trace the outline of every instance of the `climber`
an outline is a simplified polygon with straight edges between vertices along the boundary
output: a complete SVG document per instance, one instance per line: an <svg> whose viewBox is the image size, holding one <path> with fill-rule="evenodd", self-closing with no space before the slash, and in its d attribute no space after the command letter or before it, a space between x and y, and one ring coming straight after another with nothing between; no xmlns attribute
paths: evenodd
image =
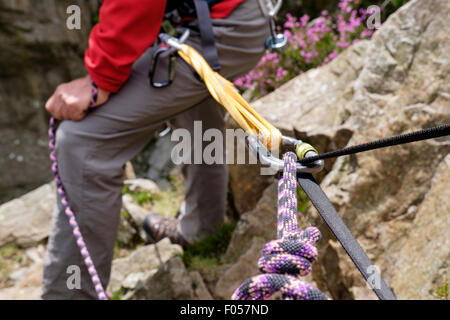
<svg viewBox="0 0 450 320"><path fill-rule="evenodd" d="M176 74L170 86L159 88L150 85L148 76L156 46L156 41L165 12L185 2L192 7L193 1L169 1L150 0L104 0L100 9L100 21L91 32L85 59L88 76L59 85L46 104L47 111L62 122L57 131L56 154L60 176L102 284L106 288L109 280L115 240L121 208L122 175L125 164L145 146L164 122L170 121L173 127L186 129L192 132L194 120L201 120L203 131L213 127L225 131L223 109L211 98L204 84L200 82L191 68L177 57L175 64ZM190 164L183 167L186 191L185 202L178 219L169 219L157 214L147 216L145 228L156 242L166 236L176 243L186 244L214 231L224 218L228 175L226 164ZM267 19L257 0L208 0L213 32L221 74L231 80L243 75L252 69L264 53L264 42L269 34ZM72 233L71 227L58 198L45 261L42 298L47 299L94 299L96 294ZM187 43L201 52L204 42L198 20L186 19L184 26L192 31ZM81 288L68 289L68 268L75 265L81 269ZM98 108L88 108L93 92L97 92L95 104Z"/></svg>

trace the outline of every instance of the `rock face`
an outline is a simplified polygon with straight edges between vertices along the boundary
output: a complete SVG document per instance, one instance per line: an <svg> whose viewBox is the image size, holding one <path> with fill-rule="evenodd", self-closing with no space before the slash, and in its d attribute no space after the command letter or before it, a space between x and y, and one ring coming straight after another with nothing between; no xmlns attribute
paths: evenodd
<svg viewBox="0 0 450 320"><path fill-rule="evenodd" d="M158 271L144 283L140 284L128 299L139 300L200 300L211 300L212 298L205 285L201 276L198 272L188 272L182 260L179 256L175 256L159 267Z"/></svg>
<svg viewBox="0 0 450 320"><path fill-rule="evenodd" d="M277 219L276 214L276 210L277 200L275 196L277 192L277 188L275 183L273 183L264 191L263 195L255 208L251 211L244 213L237 225L225 255L224 260L227 264L235 261L251 247L255 246L253 240L256 236L267 241L276 237L276 223Z"/></svg>
<svg viewBox="0 0 450 320"><path fill-rule="evenodd" d="M125 258L117 259L113 260L110 283L108 288L110 292L114 292L122 288L125 289L133 289L139 281L143 281L155 274L159 266L162 265L172 257L183 252L181 247L175 244L171 244L170 239L166 238L154 245L148 245L138 249Z"/></svg>
<svg viewBox="0 0 450 320"><path fill-rule="evenodd" d="M86 74L83 61L83 54L88 42L88 36L97 5L97 1L87 0L61 1L57 0L37 1L28 0L20 1L0 0L0 142L1 148L0 167L9 169L0 171L0 203L11 199L43 184L51 179L50 163L48 159L47 132L48 116L44 108L45 102L58 84ZM81 30L69 30L66 26L66 20L69 16L66 12L68 5L78 5L81 10Z"/></svg>
<svg viewBox="0 0 450 320"><path fill-rule="evenodd" d="M40 299L41 293L41 287L43 272L43 262L38 262L29 267L26 271L22 278L15 286L8 288L0 289L0 300L36 300Z"/></svg>
<svg viewBox="0 0 450 320"><path fill-rule="evenodd" d="M276 126L286 132L293 131L298 138L308 141L323 152L450 122L450 35L450 4L447 0L415 1L410 2L392 15L370 41L363 41L348 49L330 64L302 75L252 105ZM319 177L324 190L371 259L381 270L383 276L399 298L431 299L435 297L436 290L444 285L449 276L450 240L449 192L450 182L448 174L450 143L447 137L343 157L335 161L327 161L326 169ZM324 237L319 244L319 259L313 267L313 278L321 289L335 299L374 298L361 276L314 209L310 208L301 221L302 228L308 225L319 226ZM274 204L272 211L268 210L257 219L256 225L273 218L276 208ZM237 227L238 234L248 222L244 219ZM276 193L274 189L272 195L275 202ZM269 201L263 195L262 202ZM275 222L269 228L277 228Z"/></svg>
<svg viewBox="0 0 450 320"><path fill-rule="evenodd" d="M44 185L33 191L17 199L15 199L0 206L0 246L8 243L13 242L22 247L27 247L35 245L38 242L47 238L50 232L53 207L56 200L56 191L53 183Z"/></svg>

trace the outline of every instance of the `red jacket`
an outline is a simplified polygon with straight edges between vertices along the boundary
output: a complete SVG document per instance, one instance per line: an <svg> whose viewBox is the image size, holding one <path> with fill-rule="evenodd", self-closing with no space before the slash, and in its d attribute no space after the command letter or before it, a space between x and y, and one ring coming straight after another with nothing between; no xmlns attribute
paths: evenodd
<svg viewBox="0 0 450 320"><path fill-rule="evenodd" d="M133 64L156 39L158 35L165 10L166 0L104 0L100 10L99 22L91 31L88 48L85 54L85 65L91 77L98 87L111 92L116 92L128 78ZM224 0L211 8L211 18L226 18L242 0Z"/></svg>

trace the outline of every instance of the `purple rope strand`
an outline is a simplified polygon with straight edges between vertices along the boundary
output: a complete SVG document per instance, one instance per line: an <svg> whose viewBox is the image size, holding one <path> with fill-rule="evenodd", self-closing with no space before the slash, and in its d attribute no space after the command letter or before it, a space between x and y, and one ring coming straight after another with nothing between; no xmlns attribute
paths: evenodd
<svg viewBox="0 0 450 320"><path fill-rule="evenodd" d="M88 250L88 249L82 235L74 214L69 204L66 193L59 174L58 168L58 164L55 151L56 131L56 120L52 117L49 123L49 132L48 130L49 139L50 159L52 163L51 167L54 175L58 194L61 196L61 202L63 206L65 214L69 218L69 222L73 230L73 235L75 236L77 245L79 248L85 264L91 277L92 282L95 288L99 300L106 300L108 299ZM93 84L92 89L92 96L90 104L90 107L95 106L97 94L98 93L97 89Z"/></svg>

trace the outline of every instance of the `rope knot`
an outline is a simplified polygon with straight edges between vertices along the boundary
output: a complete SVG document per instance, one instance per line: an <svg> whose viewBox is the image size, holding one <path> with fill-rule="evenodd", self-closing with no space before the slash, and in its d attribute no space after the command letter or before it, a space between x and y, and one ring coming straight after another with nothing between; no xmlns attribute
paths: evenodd
<svg viewBox="0 0 450 320"><path fill-rule="evenodd" d="M245 300L250 299L257 300L270 298L275 292L281 292L283 300L325 300L329 298L316 288L298 278L307 275L311 272L311 266L318 256L318 251L315 245L321 238L321 232L316 227L309 227L304 230L299 230L297 223L296 172L296 154L289 152L284 155L284 168L283 177L279 182L278 209L278 239L268 242L263 249L262 256L258 262L258 267L263 274L253 277L245 282L233 293L232 300Z"/></svg>
<svg viewBox="0 0 450 320"><path fill-rule="evenodd" d="M262 256L258 262L258 266L261 272L268 273L276 273L285 274L285 273L298 276L305 276L309 274L311 270L311 264L318 258L318 250L314 245L320 240L321 236L320 231L314 227L310 227L303 231L295 231L287 233L283 238L277 240L273 240L267 243L264 247Z"/></svg>

